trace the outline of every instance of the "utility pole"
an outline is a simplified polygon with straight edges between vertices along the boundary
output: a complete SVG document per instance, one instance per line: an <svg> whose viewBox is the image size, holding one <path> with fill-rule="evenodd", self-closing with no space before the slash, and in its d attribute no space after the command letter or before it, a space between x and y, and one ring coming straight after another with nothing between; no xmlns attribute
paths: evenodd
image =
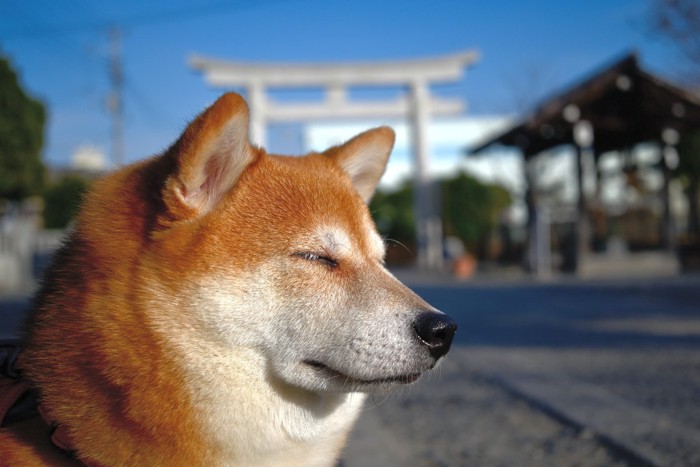
<svg viewBox="0 0 700 467"><path fill-rule="evenodd" d="M117 26L112 26L109 31L109 39L110 43L109 54L109 73L111 85L111 90L108 99L107 105L111 120L111 131L112 161L116 168L124 164L124 144L123 121L123 82L122 59L122 34L121 29Z"/></svg>

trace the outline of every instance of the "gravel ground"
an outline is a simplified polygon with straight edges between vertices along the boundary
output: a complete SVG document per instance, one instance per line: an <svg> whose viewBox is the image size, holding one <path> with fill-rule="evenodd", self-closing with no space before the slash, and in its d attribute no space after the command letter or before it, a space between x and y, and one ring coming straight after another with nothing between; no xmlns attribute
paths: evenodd
<svg viewBox="0 0 700 467"><path fill-rule="evenodd" d="M564 424L549 416L488 378L477 373L465 371L458 363L448 359L438 370L440 374L432 381L424 381L384 400L378 396L369 401L348 445L343 467L380 466L384 467L403 466L427 467L450 466L506 467L515 466L559 467L564 466L597 467L631 466L635 463L604 444L589 432Z"/></svg>

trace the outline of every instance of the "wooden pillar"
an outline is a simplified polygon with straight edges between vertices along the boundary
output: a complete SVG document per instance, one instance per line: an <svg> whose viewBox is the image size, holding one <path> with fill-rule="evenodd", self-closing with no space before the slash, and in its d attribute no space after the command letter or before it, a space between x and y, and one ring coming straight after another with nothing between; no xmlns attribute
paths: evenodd
<svg viewBox="0 0 700 467"><path fill-rule="evenodd" d="M577 145L576 150L576 170L578 194L577 207L577 260L576 262L578 266L581 255L585 253L588 248L589 234L587 212L588 208L585 187L585 150Z"/></svg>
<svg viewBox="0 0 700 467"><path fill-rule="evenodd" d="M591 231L590 224L588 217L588 210L585 187L586 169L586 159L592 157L594 136L593 128L589 122L585 120L578 120L573 127L573 132L575 144L577 187L578 185L577 218L576 225L574 234L575 248L572 264L572 272L580 272L581 266L581 261L584 255L588 253L590 246Z"/></svg>
<svg viewBox="0 0 700 467"><path fill-rule="evenodd" d="M672 212L670 196L671 171L678 165L678 155L674 146L668 143L659 145L659 149L661 154L661 163L663 178L663 184L661 194L663 208L662 227L661 225L663 246L670 252L674 252L676 247L676 238L675 225Z"/></svg>
<svg viewBox="0 0 700 467"><path fill-rule="evenodd" d="M536 246L537 242L536 235L537 237L536 220L537 215L536 202L536 182L532 158L529 158L527 154L523 154L524 173L526 185L525 198L527 213L527 248L523 257L523 266L526 271L535 273L537 261L535 256L537 250Z"/></svg>

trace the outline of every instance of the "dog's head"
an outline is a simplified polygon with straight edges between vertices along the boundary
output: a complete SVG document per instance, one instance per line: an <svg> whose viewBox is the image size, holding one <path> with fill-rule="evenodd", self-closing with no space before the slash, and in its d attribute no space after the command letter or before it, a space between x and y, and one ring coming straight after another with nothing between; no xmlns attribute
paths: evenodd
<svg viewBox="0 0 700 467"><path fill-rule="evenodd" d="M169 274L187 278L177 286L183 307L194 317L191 326L202 339L224 348L246 348L262 361L269 378L313 391L371 391L396 384L414 382L448 352L456 327L454 321L425 302L397 280L384 267L385 244L377 232L366 205L382 175L394 141L394 132L388 127L375 128L324 152L298 157L272 156L248 143L248 109L241 96L227 93L196 119L164 157L170 160L171 170L162 190L163 207L154 238L159 247L158 258L167 258L173 268Z"/></svg>

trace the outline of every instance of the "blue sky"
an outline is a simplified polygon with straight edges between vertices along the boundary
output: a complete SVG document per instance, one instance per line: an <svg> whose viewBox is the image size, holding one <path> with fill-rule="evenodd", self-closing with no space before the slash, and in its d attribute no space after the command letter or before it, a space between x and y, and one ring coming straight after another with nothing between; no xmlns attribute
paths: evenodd
<svg viewBox="0 0 700 467"><path fill-rule="evenodd" d="M570 83L630 50L638 51L645 67L666 77L673 72L673 52L668 45L647 36L644 25L650 0L588 0L416 1L254 0L241 1L201 0L137 1L41 0L0 0L0 53L10 58L25 87L47 104L50 116L44 158L52 165L66 165L70 155L79 145L92 144L109 150L109 121L105 106L108 90L108 26L115 25L122 27L125 82L126 161L137 160L168 147L189 120L222 91L208 87L200 76L188 67L187 58L192 54L242 61L282 62L386 60L444 55L468 49L478 49L482 58L460 83L439 88L439 94L461 97L467 103L470 113L478 115L512 113L533 102L536 97ZM285 151L282 135L286 129L272 129L270 137L271 150Z"/></svg>

